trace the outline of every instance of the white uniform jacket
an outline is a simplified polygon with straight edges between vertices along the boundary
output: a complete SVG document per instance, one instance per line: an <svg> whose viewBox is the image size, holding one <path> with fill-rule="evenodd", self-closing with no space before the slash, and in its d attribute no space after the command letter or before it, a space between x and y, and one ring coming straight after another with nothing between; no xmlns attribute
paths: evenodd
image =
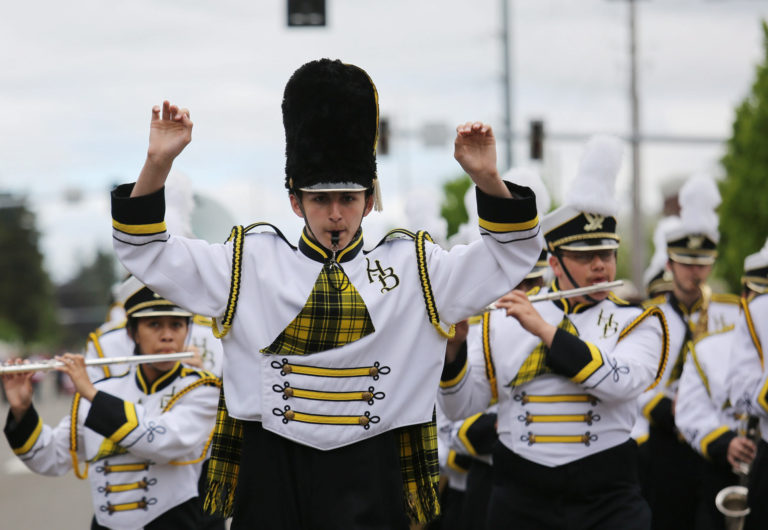
<svg viewBox="0 0 768 530"><path fill-rule="evenodd" d="M659 384L653 389L643 393L638 400L639 414L631 435L641 444L647 439L649 426L652 415L672 429L674 422L671 412L671 404L677 391L679 380L685 360L681 355L687 351L686 342L692 338L692 333L698 322L701 311L701 300L697 301L690 310L675 299L671 293L666 293L646 302L645 307L657 306L664 313L669 327L669 357L666 369ZM716 333L734 326L738 318L739 310L739 297L735 295L714 293L711 298L707 312L707 333Z"/></svg>
<svg viewBox="0 0 768 530"><path fill-rule="evenodd" d="M768 343L768 293L756 297L743 307L744 309L732 337L730 370L728 379L730 401L740 410L745 410L747 414L760 416L761 420L761 436L768 443L768 430L765 426L768 419L768 371L764 354L765 348Z"/></svg>
<svg viewBox="0 0 768 530"><path fill-rule="evenodd" d="M215 317L223 330L232 324L223 340L225 358L223 380L228 414L237 419L262 422L264 428L299 443L326 450L347 445L401 426L430 422L444 357L446 326L478 312L514 286L533 268L543 243L532 193L527 188L506 184L521 199L501 199L477 192L482 241L448 251L405 231L397 231L370 251L363 251L362 231L336 257L358 300L362 300L374 332L335 348L304 355L263 354L304 309L331 254L303 233L297 249L278 233L258 233L248 227L240 245L237 237L223 245L168 235L163 219L163 192L128 199L132 185L119 186L112 194L114 248L123 265L152 290L195 313ZM320 303L314 307L327 314L331 309ZM310 325L307 335L320 331Z"/></svg>
<svg viewBox="0 0 768 530"><path fill-rule="evenodd" d="M667 355L667 326L662 313L654 308L643 310L612 296L596 304L571 307L567 300L535 302L534 307L547 322L559 327L551 347L547 349L537 337L525 331L516 319L507 316L504 310L492 311L481 341L473 340L467 350L485 348L490 351L496 374L496 391L498 395L498 431L500 442L525 459L550 467L559 466L618 445L627 440L635 420L637 396L659 380ZM492 400L492 390L484 369L458 360L445 368L438 397L447 415L456 418L465 417L484 410ZM548 290L558 290L554 283Z"/></svg>
<svg viewBox="0 0 768 530"><path fill-rule="evenodd" d="M728 399L728 378L730 362L730 348L734 337L733 328L731 327L720 332L709 335L694 343L687 357L679 383L675 411L675 425L686 440L697 452L708 459L726 458L724 450L738 431L741 416Z"/></svg>
<svg viewBox="0 0 768 530"><path fill-rule="evenodd" d="M198 483L201 465L207 455L215 419L220 380L208 372L193 370L176 363L174 368L149 386L135 365L127 374L95 382L98 392L91 403L75 395L71 414L54 427L43 424L34 408L30 408L20 423L16 424L9 418L5 431L12 448L30 470L44 475L59 476L73 469L79 478L89 477L95 516L100 525L117 530L137 530L172 508L198 495Z"/></svg>
<svg viewBox="0 0 768 530"><path fill-rule="evenodd" d="M121 321L105 329L100 328L89 334L85 352L86 359L122 357L134 356L135 344L127 332L125 318ZM223 348L220 340L214 336L211 328L212 322L210 318L195 315L192 319L185 344L185 348L192 346L196 347L202 358L203 364L202 369L221 377L223 365ZM115 364L111 365L94 365L88 366L89 375L92 381L123 374L131 368L125 364Z"/></svg>

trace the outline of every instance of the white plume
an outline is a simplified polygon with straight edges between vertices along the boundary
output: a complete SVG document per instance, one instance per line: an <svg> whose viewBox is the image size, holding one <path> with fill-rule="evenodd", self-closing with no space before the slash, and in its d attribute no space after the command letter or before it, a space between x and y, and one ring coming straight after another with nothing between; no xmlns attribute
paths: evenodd
<svg viewBox="0 0 768 530"><path fill-rule="evenodd" d="M679 195L679 201L681 210L680 215L682 227L686 234L706 234L715 242L719 241L718 224L718 216L715 210L722 200L714 179L707 175L695 175L687 180L680 190Z"/></svg>
<svg viewBox="0 0 768 530"><path fill-rule="evenodd" d="M615 216L618 211L618 203L615 198L615 183L617 175L621 167L623 156L623 144L618 138L608 135L595 135L590 138L585 147L575 178L571 181L569 189L563 202L578 211L599 214L607 216Z"/></svg>
<svg viewBox="0 0 768 530"><path fill-rule="evenodd" d="M536 196L536 205L539 216L542 216L548 212L551 206L551 197L545 185L538 172L531 168L522 167L512 168L505 173L502 178L507 181L523 186L531 188Z"/></svg>
<svg viewBox="0 0 768 530"><path fill-rule="evenodd" d="M668 260L667 247L666 241L668 233L680 226L680 218L676 216L669 216L661 219L658 222L653 235L654 253L651 259L648 267L644 273L644 284L647 285L651 279L660 271L664 269Z"/></svg>

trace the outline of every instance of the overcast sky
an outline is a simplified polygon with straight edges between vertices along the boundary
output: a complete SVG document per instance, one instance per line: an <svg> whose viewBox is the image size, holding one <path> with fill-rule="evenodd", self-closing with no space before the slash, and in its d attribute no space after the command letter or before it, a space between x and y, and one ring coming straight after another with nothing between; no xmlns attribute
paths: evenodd
<svg viewBox="0 0 768 530"><path fill-rule="evenodd" d="M79 263L88 262L96 247L111 249L108 191L115 183L135 180L146 152L150 107L167 98L191 109L194 126L193 141L174 166L193 182L195 191L221 201L239 225L266 219L284 227L293 238L301 225L289 210L283 186L284 151L280 104L284 85L291 73L304 62L321 57L339 58L366 68L379 89L381 114L390 118L395 134L389 155L378 160L384 194L385 214L366 220L369 245L390 225L408 225L403 206L409 193L430 189L438 201L442 181L459 175L449 140L439 147L425 147L416 132L435 122L450 129L467 120L488 120L499 132L503 126L500 0L422 2L411 0L328 0L328 26L321 28L286 28L285 1L205 0L137 0L117 3L100 0L41 1L4 6L0 29L0 191L28 194L38 219L47 266L56 281L67 280ZM638 3L638 65L642 130L647 134L727 138L735 105L747 95L763 52L760 20L768 15L768 1L647 0ZM622 0L510 0L512 52L514 130L525 134L530 119L543 119L550 134L607 132L626 135L629 131L628 3ZM719 172L720 145L647 144L642 151L643 205L648 216L659 211L661 182L675 175L701 171ZM547 163L542 171L556 199L576 168L581 143L551 140L547 145ZM617 185L621 204L629 205L629 150ZM515 164L527 164L526 142L516 143ZM63 200L67 192L82 195L77 203Z"/></svg>

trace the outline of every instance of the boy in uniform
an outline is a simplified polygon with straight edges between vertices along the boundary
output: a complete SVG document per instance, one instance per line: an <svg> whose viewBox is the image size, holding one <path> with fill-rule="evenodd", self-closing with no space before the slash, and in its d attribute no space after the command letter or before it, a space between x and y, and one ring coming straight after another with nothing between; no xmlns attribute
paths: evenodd
<svg viewBox="0 0 768 530"><path fill-rule="evenodd" d="M650 513L640 494L636 473L636 445L629 435L635 417L634 398L658 381L666 358L666 324L660 311L632 306L606 291L553 301L529 302L525 293L514 291L498 300L483 334L484 345L469 344L452 359L448 354L438 397L447 415L461 418L485 410L494 395L498 396L498 441L493 455L494 483L489 506L487 528L543 529L578 528L649 528ZM614 180L621 164L622 148L618 139L601 136L590 139L564 205L544 217L542 223L555 281L542 292L556 292L614 280L618 242L615 217L617 206L613 197ZM489 350L495 369L495 389L484 371L466 363L466 350L481 347Z"/></svg>
<svg viewBox="0 0 768 530"><path fill-rule="evenodd" d="M437 515L437 459L433 409L450 323L469 317L519 282L531 268L542 248L534 198L529 189L502 182L495 166L495 141L489 125L470 123L457 127L456 158L477 185L482 241L447 252L429 242L427 234L395 230L371 251L363 252L361 221L380 201L375 159L378 124L378 96L368 73L353 65L324 59L305 64L295 72L284 89L283 114L286 136L286 186L293 211L306 222L297 247L269 224L236 227L229 242L217 246L168 234L163 223L163 184L173 161L192 137L189 112L167 103L153 109L148 157L137 184L120 186L113 193L114 248L125 267L153 288L197 313L215 316L225 351L224 392L213 450L207 503L214 511L233 514L232 528L405 528L411 519L425 521Z"/></svg>

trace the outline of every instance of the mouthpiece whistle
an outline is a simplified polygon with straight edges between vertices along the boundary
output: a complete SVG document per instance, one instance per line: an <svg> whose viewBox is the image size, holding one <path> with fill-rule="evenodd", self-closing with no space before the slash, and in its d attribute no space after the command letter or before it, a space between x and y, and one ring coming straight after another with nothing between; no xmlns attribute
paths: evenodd
<svg viewBox="0 0 768 530"><path fill-rule="evenodd" d="M338 246L340 235L339 231L332 231L331 234L331 245L333 250L335 250Z"/></svg>

